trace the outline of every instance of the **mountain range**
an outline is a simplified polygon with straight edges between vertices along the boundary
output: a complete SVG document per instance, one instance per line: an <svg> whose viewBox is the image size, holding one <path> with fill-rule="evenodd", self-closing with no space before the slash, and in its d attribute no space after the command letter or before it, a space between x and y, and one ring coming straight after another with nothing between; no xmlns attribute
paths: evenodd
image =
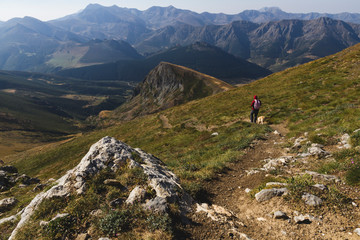
<svg viewBox="0 0 360 240"><path fill-rule="evenodd" d="M359 42L360 29L359 24L359 14L322 14L318 13L304 14L294 14L286 13L276 8L269 8L258 11L252 10L233 15L204 13L200 14L187 10L183 10L172 7L153 7L145 11L116 7L118 6L106 7L95 4L91 4L81 12L48 22L44 22L30 17L12 19L6 22L0 23L0 69L13 70L47 72L53 72L58 70L104 63L127 59L141 59L140 54L146 56L180 45L185 46L198 42L205 42L218 47L229 53L252 62L273 71L280 70L334 53Z"/></svg>
<svg viewBox="0 0 360 240"><path fill-rule="evenodd" d="M286 19L311 20L323 17L331 18L342 21L360 24L360 14L354 13L329 14L325 13L303 13L299 14L287 13L276 7L270 8L264 8L260 10L247 10L234 15L219 13L217 14L205 12L200 14L189 10L178 9L172 6L166 7L152 7L144 11L135 9L121 8L115 5L110 7L105 7L98 4L90 4L84 10L79 13L73 14L60 19L56 19L49 22L57 26L63 28L69 31L78 33L81 35L85 35L91 38L115 38L125 33L129 34L126 40L132 43L131 36L135 33L143 33L152 29L159 29L170 25L185 24L194 26L217 25L225 25L235 21L248 21L256 23L263 23L271 21L277 21ZM125 26L125 30L116 31L120 26ZM105 26L106 31L99 29L101 25ZM130 28L130 26L136 26L136 28Z"/></svg>
<svg viewBox="0 0 360 240"><path fill-rule="evenodd" d="M164 61L190 68L195 70L215 77L232 84L236 84L248 82L271 74L271 71L230 54L217 47L201 42L197 42L187 46L176 46L167 50L161 51L144 59L136 60L121 60L116 62L91 66L63 70L56 73L57 75L91 80L119 80L131 82L139 82L143 81L148 72L157 66L160 62Z"/></svg>

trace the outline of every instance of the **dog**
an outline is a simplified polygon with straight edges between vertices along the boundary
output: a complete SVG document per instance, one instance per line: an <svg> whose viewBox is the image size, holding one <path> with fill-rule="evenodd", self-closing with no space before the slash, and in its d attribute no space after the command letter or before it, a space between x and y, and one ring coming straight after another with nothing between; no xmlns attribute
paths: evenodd
<svg viewBox="0 0 360 240"><path fill-rule="evenodd" d="M264 122L265 116L260 116L257 118L257 122L260 124L264 124Z"/></svg>

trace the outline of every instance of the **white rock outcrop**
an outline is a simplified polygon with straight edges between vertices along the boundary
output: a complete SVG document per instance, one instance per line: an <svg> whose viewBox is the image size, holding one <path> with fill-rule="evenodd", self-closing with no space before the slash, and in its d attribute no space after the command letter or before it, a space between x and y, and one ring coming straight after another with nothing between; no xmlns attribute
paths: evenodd
<svg viewBox="0 0 360 240"><path fill-rule="evenodd" d="M76 167L69 171L62 177L56 181L56 185L47 191L39 193L30 203L28 206L23 209L20 216L20 220L10 237L9 240L14 239L17 232L30 218L37 207L44 199L56 196L61 197L69 196L71 194L83 194L87 189L86 179L90 178L103 169L109 167L113 170L116 170L128 162L131 168L137 167L141 168L148 177L148 184L156 193L156 204L163 203L165 204L169 201L174 201L178 198L178 194L182 189L175 174L168 170L160 160L150 154L148 154L139 149L134 149L122 142L110 137L104 137L92 146L89 151L82 159ZM140 157L140 162L136 161L136 157ZM164 206L159 206L161 210L165 208Z"/></svg>

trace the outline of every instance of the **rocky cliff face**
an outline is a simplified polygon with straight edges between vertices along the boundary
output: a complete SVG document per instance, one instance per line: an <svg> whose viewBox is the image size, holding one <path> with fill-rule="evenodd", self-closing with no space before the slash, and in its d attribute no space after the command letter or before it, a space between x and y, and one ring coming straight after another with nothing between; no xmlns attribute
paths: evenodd
<svg viewBox="0 0 360 240"><path fill-rule="evenodd" d="M134 95L131 101L119 109L119 112L127 118L132 118L138 116L156 112L197 99L212 95L233 88L233 86L213 77L198 72L185 67L164 62L162 62L148 74L144 81L137 86L134 91Z"/></svg>

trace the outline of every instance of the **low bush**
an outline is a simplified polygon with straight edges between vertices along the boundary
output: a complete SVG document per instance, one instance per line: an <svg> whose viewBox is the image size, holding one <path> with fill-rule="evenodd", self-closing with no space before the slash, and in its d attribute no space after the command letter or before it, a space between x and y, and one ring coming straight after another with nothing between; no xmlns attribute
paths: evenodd
<svg viewBox="0 0 360 240"><path fill-rule="evenodd" d="M74 226L76 222L76 218L70 215L69 215L65 217L58 218L52 221L45 227L43 231L44 235L47 239L56 240L73 238L75 234L75 230L74 232L73 227Z"/></svg>
<svg viewBox="0 0 360 240"><path fill-rule="evenodd" d="M113 211L108 214L101 219L100 218L99 226L100 230L105 234L106 234L110 237L114 237L119 233L129 230L131 221L132 221L132 212L128 210L121 210L119 211Z"/></svg>
<svg viewBox="0 0 360 240"><path fill-rule="evenodd" d="M351 137L351 143L353 147L355 147L360 145L360 131L356 131L358 132L353 133Z"/></svg>
<svg viewBox="0 0 360 240"><path fill-rule="evenodd" d="M146 221L148 230L152 232L156 231L154 230L171 231L172 227L172 222L170 216L167 214L159 215L161 214L151 214L147 217Z"/></svg>

